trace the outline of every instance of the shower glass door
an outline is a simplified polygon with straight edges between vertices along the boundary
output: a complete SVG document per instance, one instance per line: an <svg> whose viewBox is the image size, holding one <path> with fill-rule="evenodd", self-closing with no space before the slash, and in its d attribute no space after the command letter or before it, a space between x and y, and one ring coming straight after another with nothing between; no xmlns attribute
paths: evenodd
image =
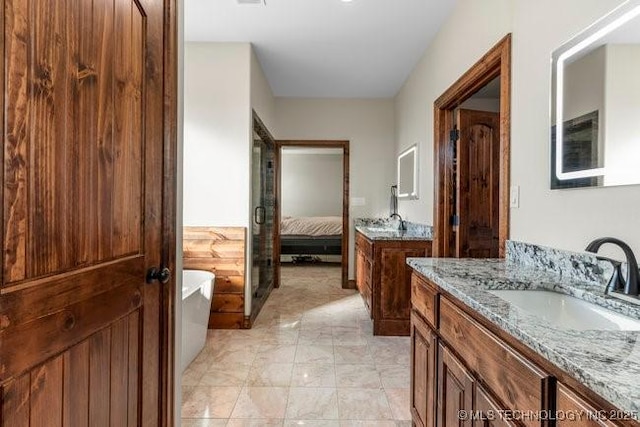
<svg viewBox="0 0 640 427"><path fill-rule="evenodd" d="M254 300L263 298L273 286L273 269L272 252L274 207L273 202L273 162L272 158L273 148L268 146L254 131L253 146L252 169L252 210L253 214L252 225L252 272L251 276L252 288L252 293Z"/></svg>

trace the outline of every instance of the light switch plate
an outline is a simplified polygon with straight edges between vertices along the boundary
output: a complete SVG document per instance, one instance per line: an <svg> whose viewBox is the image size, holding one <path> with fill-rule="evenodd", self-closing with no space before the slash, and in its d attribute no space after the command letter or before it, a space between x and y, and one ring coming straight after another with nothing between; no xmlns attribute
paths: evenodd
<svg viewBox="0 0 640 427"><path fill-rule="evenodd" d="M351 200L351 206L365 206L366 204L366 199L363 197L352 197Z"/></svg>
<svg viewBox="0 0 640 427"><path fill-rule="evenodd" d="M520 196L520 189L518 185L514 185L510 187L510 208L519 208Z"/></svg>

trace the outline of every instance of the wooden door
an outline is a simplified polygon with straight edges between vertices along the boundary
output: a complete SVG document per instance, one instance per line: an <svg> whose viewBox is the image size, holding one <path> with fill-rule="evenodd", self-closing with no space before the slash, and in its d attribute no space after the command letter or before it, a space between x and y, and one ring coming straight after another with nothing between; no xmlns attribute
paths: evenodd
<svg viewBox="0 0 640 427"><path fill-rule="evenodd" d="M161 386L168 383L168 326L163 327L163 294L168 295L172 285L146 284L145 275L152 266L171 265L172 249L166 242L174 227L172 210L164 211L175 202L170 183L174 180L171 163L163 164L167 127L166 106L172 103L164 63L170 63L164 21L170 2L156 0L4 0L1 12L4 61L0 77L3 84L2 110L3 165L2 178L2 274L0 282L0 423L3 427L38 426L158 426L167 423L160 413L171 405L161 393Z"/></svg>
<svg viewBox="0 0 640 427"><path fill-rule="evenodd" d="M439 343L438 352L438 377L437 408L436 417L438 427L470 427L472 424L472 418L474 385L474 381L471 375L458 359L443 345Z"/></svg>
<svg viewBox="0 0 640 427"><path fill-rule="evenodd" d="M436 418L435 413L436 406L435 401L436 371L437 347L437 337L424 321L412 312L411 319L411 412L414 425L418 427L434 427Z"/></svg>
<svg viewBox="0 0 640 427"><path fill-rule="evenodd" d="M456 114L456 121L459 132L459 140L457 144L457 177L456 184L457 214L459 223L456 235L457 257L467 257L478 258L499 256L499 211L500 165L499 114L487 112L459 109Z"/></svg>

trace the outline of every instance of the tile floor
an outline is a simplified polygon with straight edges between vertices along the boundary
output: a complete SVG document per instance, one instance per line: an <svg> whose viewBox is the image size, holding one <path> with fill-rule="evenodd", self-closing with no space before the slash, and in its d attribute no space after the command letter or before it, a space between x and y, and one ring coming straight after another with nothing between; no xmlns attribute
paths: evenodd
<svg viewBox="0 0 640 427"><path fill-rule="evenodd" d="M409 337L374 337L366 308L357 292L340 288L340 268L328 266L294 266L282 268L282 287L274 290L251 330L209 331L206 347L185 372L182 378L183 389L182 422L184 427L259 426L396 427L410 427L409 376L410 346Z"/></svg>

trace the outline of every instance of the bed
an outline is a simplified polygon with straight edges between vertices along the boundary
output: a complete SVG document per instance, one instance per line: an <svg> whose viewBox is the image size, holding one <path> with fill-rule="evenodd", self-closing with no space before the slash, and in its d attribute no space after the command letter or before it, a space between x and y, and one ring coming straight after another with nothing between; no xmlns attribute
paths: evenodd
<svg viewBox="0 0 640 427"><path fill-rule="evenodd" d="M281 255L292 256L309 256L332 255L341 255L342 251L342 217L336 216L314 217L290 217L286 216L282 218L280 231L281 239Z"/></svg>

